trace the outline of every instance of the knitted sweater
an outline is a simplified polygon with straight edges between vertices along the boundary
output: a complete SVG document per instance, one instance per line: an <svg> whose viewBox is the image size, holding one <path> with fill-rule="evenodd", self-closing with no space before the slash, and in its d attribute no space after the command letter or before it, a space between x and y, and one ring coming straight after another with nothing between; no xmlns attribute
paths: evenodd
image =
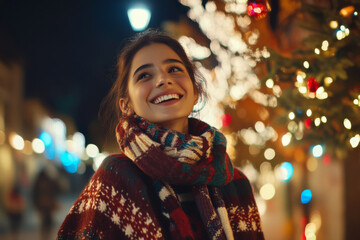
<svg viewBox="0 0 360 240"><path fill-rule="evenodd" d="M130 160L125 156L121 154L111 155L104 160L68 213L58 232L57 240L72 239L165 239L170 239L168 231L169 227L167 222L161 212L161 203L159 197L155 192L151 183L151 179L146 175ZM228 214L230 223L235 239L264 239L260 224L260 219L250 184L244 174L235 168L234 175L234 180L220 189Z"/></svg>

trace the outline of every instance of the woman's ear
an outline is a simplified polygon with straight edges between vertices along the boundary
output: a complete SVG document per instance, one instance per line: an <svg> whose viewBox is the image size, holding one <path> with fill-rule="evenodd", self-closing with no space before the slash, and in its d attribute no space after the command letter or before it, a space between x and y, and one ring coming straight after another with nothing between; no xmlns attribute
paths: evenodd
<svg viewBox="0 0 360 240"><path fill-rule="evenodd" d="M126 115L128 116L134 113L132 108L130 102L124 99L125 98L120 98L119 102L119 106L121 111L122 112Z"/></svg>

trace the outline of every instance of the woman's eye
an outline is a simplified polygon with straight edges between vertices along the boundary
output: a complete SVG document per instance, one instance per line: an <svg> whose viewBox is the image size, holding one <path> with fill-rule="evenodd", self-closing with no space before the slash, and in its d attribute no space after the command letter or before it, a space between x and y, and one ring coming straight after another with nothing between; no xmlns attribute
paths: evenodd
<svg viewBox="0 0 360 240"><path fill-rule="evenodd" d="M169 73L175 72L182 71L182 69L178 67L174 66L169 69Z"/></svg>
<svg viewBox="0 0 360 240"><path fill-rule="evenodd" d="M142 79L147 78L151 75L147 73L142 73L138 76L137 80L141 80Z"/></svg>

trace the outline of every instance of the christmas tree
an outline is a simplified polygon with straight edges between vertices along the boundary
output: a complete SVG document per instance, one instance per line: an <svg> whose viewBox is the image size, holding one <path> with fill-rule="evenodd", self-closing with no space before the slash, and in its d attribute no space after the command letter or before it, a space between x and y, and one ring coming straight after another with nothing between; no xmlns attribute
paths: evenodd
<svg viewBox="0 0 360 240"><path fill-rule="evenodd" d="M315 170L320 159L326 167L332 160L345 160L346 200L346 237L354 236L352 224L355 216L351 202L358 198L355 184L359 179L349 180L349 170L355 171L354 163L359 159L360 125L360 83L357 79L360 73L359 1L317 1L314 5L298 1L295 5L300 5L287 19L275 37L284 40L290 35L287 28L288 19L292 19L299 25L300 33L294 31L292 35L299 38L298 42L303 43L290 51L269 50L258 43L265 28L263 19L271 9L267 0L225 0L221 1L179 0L190 9L188 15L197 25L194 31L177 25L182 44L186 47L206 79L211 97L207 115L202 115L204 120L222 129L228 140L228 151L236 166L240 166L252 181L260 210L267 200L271 199L275 194L276 176L280 170L282 181L289 181L293 171L301 171L300 190L292 188L292 192L300 191L304 217L301 221L300 233L307 238L314 237L320 226L315 218L311 220L310 207L308 191L303 190L308 186L308 173ZM286 204L289 217L295 207L294 198L289 196ZM272 14L276 15L278 1L271 1L273 9ZM270 19L272 28L276 28L276 21ZM287 236L297 236L294 229ZM257 30L254 25L264 28ZM315 223L316 229L312 229Z"/></svg>

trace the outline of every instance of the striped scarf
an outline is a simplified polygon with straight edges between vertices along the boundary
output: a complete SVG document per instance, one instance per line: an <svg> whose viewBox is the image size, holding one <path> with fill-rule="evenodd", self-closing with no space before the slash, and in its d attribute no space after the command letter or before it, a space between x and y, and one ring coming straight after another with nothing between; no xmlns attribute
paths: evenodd
<svg viewBox="0 0 360 240"><path fill-rule="evenodd" d="M216 129L197 119L189 118L189 134L185 134L169 129L162 128L135 115L122 121L117 125L116 134L121 151L137 165L142 171L153 179L153 185L162 203L162 213L169 222L169 231L173 239L195 239L187 216L182 209L178 198L170 184L191 185L194 198L209 239L234 239L224 202L220 196L218 187L224 186L233 179L233 166L226 152L226 140L223 134Z"/></svg>

